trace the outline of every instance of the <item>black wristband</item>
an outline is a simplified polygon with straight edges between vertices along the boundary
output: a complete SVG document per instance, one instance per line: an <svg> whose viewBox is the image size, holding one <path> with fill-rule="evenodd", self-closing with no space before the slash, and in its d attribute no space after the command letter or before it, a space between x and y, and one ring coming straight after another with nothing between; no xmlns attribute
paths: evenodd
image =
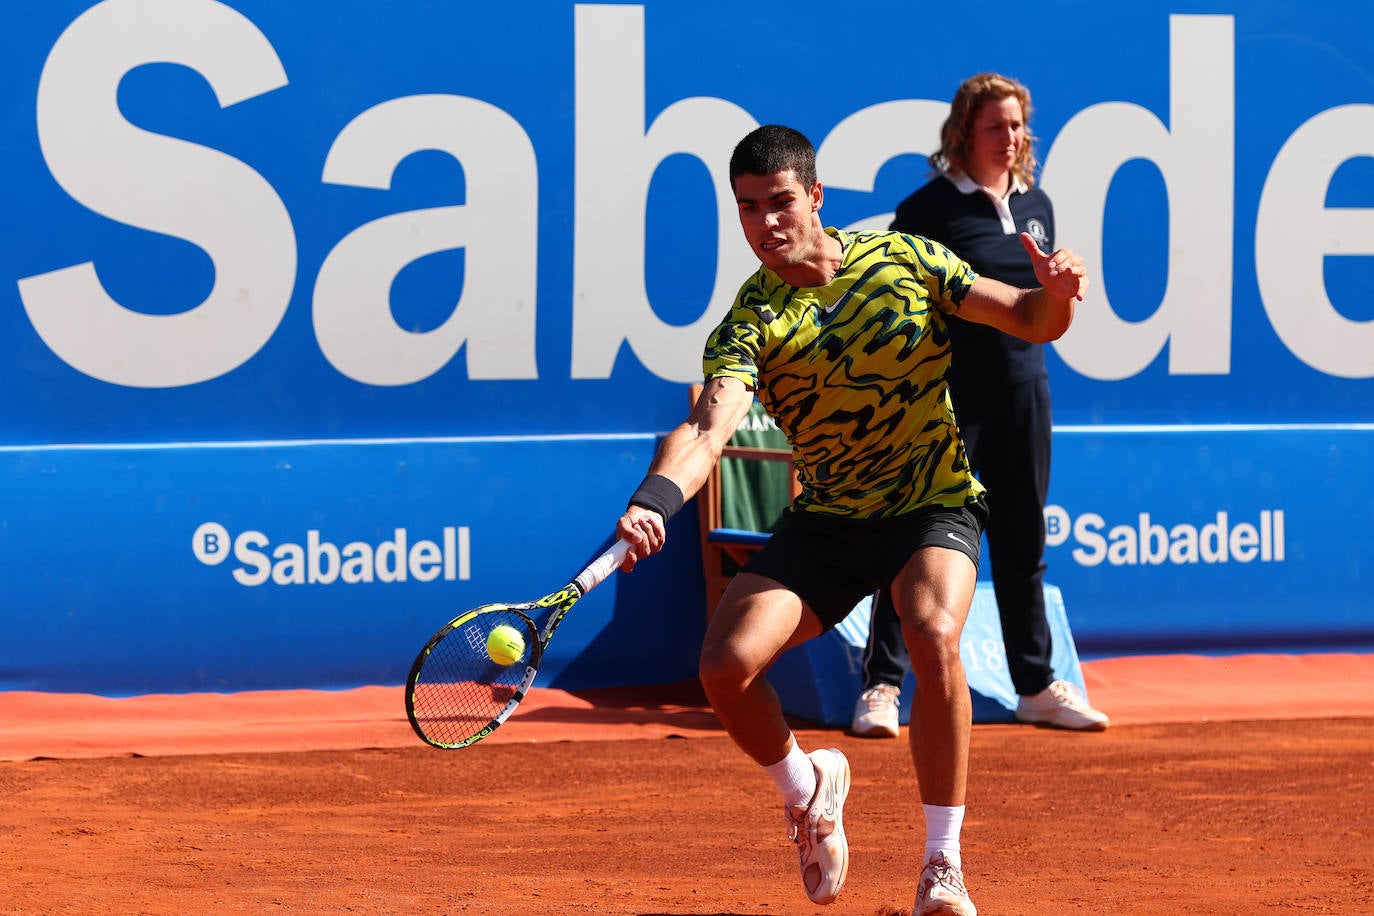
<svg viewBox="0 0 1374 916"><path fill-rule="evenodd" d="M679 486L663 475L651 474L646 476L630 499L628 505L637 505L657 512L665 522L680 510L684 502L684 496Z"/></svg>

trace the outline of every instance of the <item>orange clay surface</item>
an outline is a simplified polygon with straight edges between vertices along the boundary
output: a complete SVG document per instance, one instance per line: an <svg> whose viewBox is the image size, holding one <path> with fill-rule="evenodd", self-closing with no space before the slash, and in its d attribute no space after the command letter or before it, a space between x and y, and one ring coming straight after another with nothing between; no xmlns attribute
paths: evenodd
<svg viewBox="0 0 1374 916"><path fill-rule="evenodd" d="M803 747L838 746L851 758L854 785L844 815L853 857L845 890L834 906L819 908L805 900L774 789L722 732L693 685L581 693L538 690L494 736L471 748L442 752L419 743L405 722L400 688L127 698L0 692L0 913L85 913L900 914L911 910L922 827L906 740L863 740L795 722ZM1105 734L1075 734L1011 725L975 725L963 850L969 886L981 914L1374 913L1374 655L1112 658L1083 664L1090 698L1114 718Z"/></svg>

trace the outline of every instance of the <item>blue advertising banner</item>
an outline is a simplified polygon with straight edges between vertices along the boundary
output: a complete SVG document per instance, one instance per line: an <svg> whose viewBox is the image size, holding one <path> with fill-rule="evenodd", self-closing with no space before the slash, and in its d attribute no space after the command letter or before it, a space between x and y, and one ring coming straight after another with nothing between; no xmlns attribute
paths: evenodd
<svg viewBox="0 0 1374 916"><path fill-rule="evenodd" d="M0 551L9 560L0 567L0 689L43 689L117 694L403 683L416 652L437 628L466 609L483 603L532 601L568 583L608 540L615 509L587 513L579 505L623 506L626 479L636 478L652 453L653 437L605 437L573 443L530 438L515 442L360 442L0 451L0 474L7 483ZM700 559L686 514L669 529L679 547L647 561L638 575L615 575L586 597L562 623L540 667L540 683L575 688L669 682L694 676L704 619L699 585L694 605L665 601L660 581L699 581ZM572 483L546 471L563 462L586 472Z"/></svg>
<svg viewBox="0 0 1374 916"><path fill-rule="evenodd" d="M130 691L399 682L417 644L451 609L554 587L602 542L662 433L682 418L704 338L753 266L724 173L733 144L757 123L790 123L815 142L829 225L884 228L895 204L928 176L927 160L958 82L977 70L1003 70L1031 86L1042 182L1055 202L1058 242L1082 253L1094 277L1072 330L1048 350L1057 439L1051 567L1081 646L1213 639L1258 627L1286 636L1374 634L1374 610L1364 598L1374 400L1374 11L1363 1L1055 4L1035 9L996 0L979 9L1011 27L965 34L918 6L798 0L779 24L777 7L707 1L690 4L527 2L519 8L422 0L337 0L328 6L267 0L51 0L8 7L1 35L0 386L4 387L0 688ZM600 589L559 634L554 684L690 677L701 614L693 517L684 512L670 553ZM1179 526L1197 529L1196 561L1155 563L1164 529L1170 556L1193 557ZM607 616L643 647L625 670Z"/></svg>
<svg viewBox="0 0 1374 916"><path fill-rule="evenodd" d="M0 382L11 393L5 434L13 443L569 433L666 429L681 413L677 386L696 380L702 339L751 268L723 171L734 142L757 123L780 120L804 130L818 146L827 220L834 225L884 224L895 203L928 175L926 159L957 83L980 68L1009 71L1032 87L1044 185L1055 201L1060 240L1086 257L1097 279L1071 332L1052 349L1060 423L1374 421L1374 100L1364 63L1374 58L1373 12L1361 2L1189 4L1185 15L1158 3L1074 4L1071 40L1054 12L992 2L984 12L1019 24L917 53L915 37L933 29L921 6L798 3L792 13L828 31L849 25L869 43L873 16L893 49L820 64L845 76L779 86L778 62L816 60L815 29L779 30L763 50L756 33L775 11L736 4L582 4L536 0L515 11L498 5L340 0L328 8L266 0L54 0L8 10L0 68L7 129L1 156L6 206L0 264L9 279Z"/></svg>
<svg viewBox="0 0 1374 916"><path fill-rule="evenodd" d="M1092 653L1201 646L1250 647L1327 647L1354 644L1374 646L1373 584L1366 560L1374 555L1374 428L1125 427L1057 430L1047 529L1047 578L1063 583L1078 649Z"/></svg>

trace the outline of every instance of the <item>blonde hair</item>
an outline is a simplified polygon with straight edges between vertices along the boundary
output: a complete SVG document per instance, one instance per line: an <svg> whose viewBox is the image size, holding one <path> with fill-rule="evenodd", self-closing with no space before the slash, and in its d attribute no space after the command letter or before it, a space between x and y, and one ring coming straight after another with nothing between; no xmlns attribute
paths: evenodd
<svg viewBox="0 0 1374 916"><path fill-rule="evenodd" d="M1029 126L1032 110L1031 97L1028 88L1013 78L995 73L981 73L970 77L963 82L952 100L950 112L941 129L941 140L939 149L928 157L931 164L941 171L968 171L970 148L970 135L973 119L985 102L1014 97L1019 101L1024 122L1024 135L1017 159L1011 169L1012 175L1029 187L1034 187L1034 173L1039 165L1034 155L1034 137Z"/></svg>

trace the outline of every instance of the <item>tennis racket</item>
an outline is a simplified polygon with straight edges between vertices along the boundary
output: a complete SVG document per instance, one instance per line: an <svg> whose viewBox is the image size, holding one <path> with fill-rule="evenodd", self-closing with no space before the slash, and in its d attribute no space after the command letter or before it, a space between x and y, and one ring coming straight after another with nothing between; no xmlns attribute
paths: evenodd
<svg viewBox="0 0 1374 916"><path fill-rule="evenodd" d="M621 539L584 569L575 579L558 591L526 604L486 604L463 613L435 633L417 655L408 676L405 698L408 720L418 736L432 746L447 749L466 747L493 733L515 710L534 681L543 654L555 630L575 603L619 567L630 545ZM486 643L494 628L505 625L513 628L522 635L525 649L521 657L505 666L491 659ZM548 614L541 632L534 618Z"/></svg>

